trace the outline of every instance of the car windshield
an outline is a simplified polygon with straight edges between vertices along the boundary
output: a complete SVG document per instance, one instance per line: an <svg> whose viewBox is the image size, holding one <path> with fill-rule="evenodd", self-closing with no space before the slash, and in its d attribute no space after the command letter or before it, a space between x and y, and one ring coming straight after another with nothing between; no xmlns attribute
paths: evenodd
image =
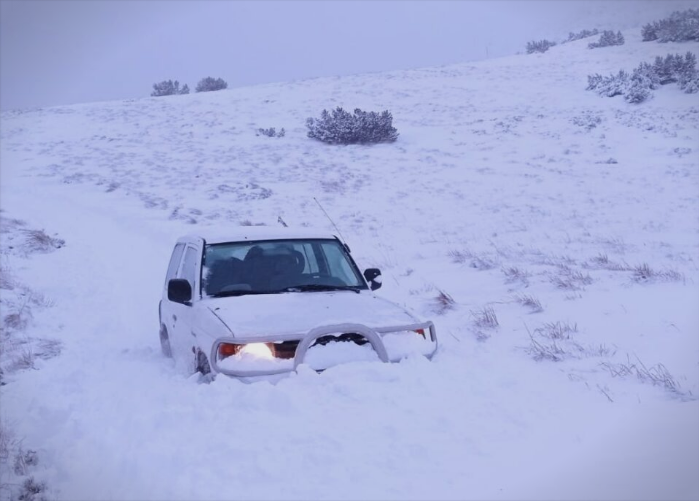
<svg viewBox="0 0 699 502"><path fill-rule="evenodd" d="M366 285L353 261L342 244L336 239L295 239L289 240L249 241L206 245L202 270L202 294L215 297L288 292L294 292L366 289Z"/></svg>

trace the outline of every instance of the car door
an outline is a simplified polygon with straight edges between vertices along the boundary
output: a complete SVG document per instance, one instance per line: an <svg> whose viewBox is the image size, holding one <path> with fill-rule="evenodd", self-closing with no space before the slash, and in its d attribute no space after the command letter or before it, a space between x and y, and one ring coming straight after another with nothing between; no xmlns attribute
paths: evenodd
<svg viewBox="0 0 699 502"><path fill-rule="evenodd" d="M167 331L169 337L174 331L174 318L172 310L174 303L169 301L168 296L168 284L170 280L176 278L181 265L185 247L185 243L177 243L173 250L167 271L160 307L160 323Z"/></svg>
<svg viewBox="0 0 699 502"><path fill-rule="evenodd" d="M201 252L194 244L187 244L184 251L181 265L178 270L177 277L188 281L192 289L192 301L185 304L170 302L172 314L173 329L172 338L173 350L175 357L188 363L194 360L192 349L196 345L192 327L193 312L196 303L200 296L198 288L199 283L198 276L198 272L200 268L200 258Z"/></svg>

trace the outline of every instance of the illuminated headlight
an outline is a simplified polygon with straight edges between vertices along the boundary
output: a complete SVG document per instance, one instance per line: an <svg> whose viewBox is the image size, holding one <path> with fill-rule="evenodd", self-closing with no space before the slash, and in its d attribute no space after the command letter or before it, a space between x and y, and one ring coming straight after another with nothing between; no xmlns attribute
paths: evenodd
<svg viewBox="0 0 699 502"><path fill-rule="evenodd" d="M243 344L221 343L218 348L219 361L228 357L236 355L240 357L246 357L264 359L274 359L274 353L272 344L260 343Z"/></svg>
<svg viewBox="0 0 699 502"><path fill-rule="evenodd" d="M273 351L267 344L263 343L250 343L242 346L239 352L240 356L248 355L256 358L269 359L273 359L274 355Z"/></svg>

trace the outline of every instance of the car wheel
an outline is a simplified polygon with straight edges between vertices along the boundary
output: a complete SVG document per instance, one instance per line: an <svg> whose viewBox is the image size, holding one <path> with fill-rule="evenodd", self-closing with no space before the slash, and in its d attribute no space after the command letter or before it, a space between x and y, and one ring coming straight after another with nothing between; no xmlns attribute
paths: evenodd
<svg viewBox="0 0 699 502"><path fill-rule="evenodd" d="M207 357L201 350L197 350L196 369L199 372L203 375L207 375L211 373L210 365Z"/></svg>
<svg viewBox="0 0 699 502"><path fill-rule="evenodd" d="M166 327L161 325L160 333L160 337L161 349L164 356L168 358L172 358L172 352Z"/></svg>

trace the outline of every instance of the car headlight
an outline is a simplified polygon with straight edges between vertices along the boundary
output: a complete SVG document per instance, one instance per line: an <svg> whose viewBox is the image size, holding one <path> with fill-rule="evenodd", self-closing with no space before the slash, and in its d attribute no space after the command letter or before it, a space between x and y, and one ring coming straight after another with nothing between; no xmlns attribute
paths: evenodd
<svg viewBox="0 0 699 502"><path fill-rule="evenodd" d="M238 354L245 355L249 355L258 358L266 359L270 359L274 358L274 354L272 348L269 347L268 344L262 343L253 343L249 344L243 345Z"/></svg>
<svg viewBox="0 0 699 502"><path fill-rule="evenodd" d="M235 344L233 343L221 343L218 348L219 361L231 356L237 355L263 359L274 359L274 354L273 345L265 343Z"/></svg>

